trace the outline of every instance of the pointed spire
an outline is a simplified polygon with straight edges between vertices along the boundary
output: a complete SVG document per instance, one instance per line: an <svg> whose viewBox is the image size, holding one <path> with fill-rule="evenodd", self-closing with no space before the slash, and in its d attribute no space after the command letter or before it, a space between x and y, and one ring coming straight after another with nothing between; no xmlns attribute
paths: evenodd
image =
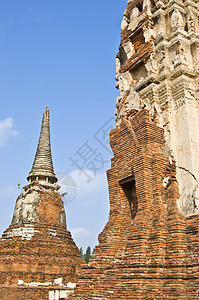
<svg viewBox="0 0 199 300"><path fill-rule="evenodd" d="M51 152L50 137L49 115L49 110L47 106L46 108L46 112L44 112L43 117L40 135L39 141L34 161L32 168L27 178L31 184L32 181L46 182L47 183L53 184L58 181L54 173L52 158Z"/></svg>

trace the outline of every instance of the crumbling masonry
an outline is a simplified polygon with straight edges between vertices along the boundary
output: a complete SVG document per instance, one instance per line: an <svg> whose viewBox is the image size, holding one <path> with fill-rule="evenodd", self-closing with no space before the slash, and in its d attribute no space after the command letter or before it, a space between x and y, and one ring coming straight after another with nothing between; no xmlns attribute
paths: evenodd
<svg viewBox="0 0 199 300"><path fill-rule="evenodd" d="M0 241L0 299L7 300L22 300L65 299L73 292L77 278L77 272L82 261L79 255L79 250L73 241L70 233L66 228L66 218L63 203L58 192L59 187L56 183L57 179L54 173L51 154L49 122L49 111L47 107L43 117L40 137L34 162L31 171L28 176L29 184L24 187L24 191L17 199L12 222L8 229L4 232Z"/></svg>
<svg viewBox="0 0 199 300"><path fill-rule="evenodd" d="M121 25L121 43L116 62L116 85L120 93L116 103L116 128L110 132L110 142L114 156L111 163L111 169L107 171L110 201L110 213L109 220L99 238L99 244L89 264L85 264L79 269L81 261L78 255L78 250L65 226L65 213L60 197L57 193L56 178L53 170L50 149L48 109L45 113L37 152L33 167L28 177L29 184L18 198L11 226L5 231L0 242L0 299L46 299L107 300L130 299L155 300L159 299L186 300L199 299L199 161L198 157L199 141L199 15L198 0L134 0L128 2Z"/></svg>
<svg viewBox="0 0 199 300"><path fill-rule="evenodd" d="M114 155L110 169L107 173L110 199L110 213L109 220L103 231L99 236L99 244L96 248L96 252L89 264L84 266L80 274L75 294L70 299L99 299L103 300L122 299L143 299L147 300L158 299L199 299L199 158L199 48L199 0L163 0L134 0L128 2L121 25L121 43L116 62L116 85L120 93L116 103L116 129L111 131L110 142Z"/></svg>

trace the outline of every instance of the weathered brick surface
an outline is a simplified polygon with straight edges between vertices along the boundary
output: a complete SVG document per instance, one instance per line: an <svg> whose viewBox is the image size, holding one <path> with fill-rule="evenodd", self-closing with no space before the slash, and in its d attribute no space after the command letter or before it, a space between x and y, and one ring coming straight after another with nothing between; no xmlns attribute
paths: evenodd
<svg viewBox="0 0 199 300"><path fill-rule="evenodd" d="M47 299L48 299L48 294L49 290L45 288L23 288L6 286L0 288L0 299L13 300L17 300L21 299L26 300Z"/></svg>
<svg viewBox="0 0 199 300"><path fill-rule="evenodd" d="M88 266L84 265L80 273L75 295L70 299L152 299L173 299L177 300L198 298L199 280L198 248L199 238L198 234L199 224L199 219L197 215L186 218L180 213L176 203L179 196L176 178L175 162L162 154L163 140L163 130L150 120L150 116L148 110L143 110L138 113L134 112L132 116L127 119L123 119L120 126L113 130L110 135L111 145L114 155L111 168L107 173L110 199L110 213L109 220L103 231L99 236L99 244L96 248L96 252Z"/></svg>
<svg viewBox="0 0 199 300"><path fill-rule="evenodd" d="M59 186L56 185L57 179L54 173L51 153L50 138L49 111L47 107L43 117L39 141L33 165L31 171L28 176L29 184L24 189L17 199L11 225L5 230L0 241L0 299L7 300L28 300L33 299L42 300L46 299L54 300L67 298L69 293L73 293L74 287L77 280L77 274L83 261L80 257L79 251L66 227L66 217L63 202L58 192Z"/></svg>
<svg viewBox="0 0 199 300"><path fill-rule="evenodd" d="M10 300L13 299L48 299L48 292L61 289L68 290L67 285L70 282L75 283L77 280L77 272L82 261L79 255L79 251L72 238L70 233L65 226L60 225L60 214L63 210L63 205L61 197L58 193L52 191L46 192L37 192L40 196L40 200L36 208L39 218L37 223L12 225L5 231L0 242L0 299ZM15 230L27 230L27 224L31 229L31 237L14 235L8 236ZM61 286L55 282L58 278L62 278ZM18 280L25 282L19 285ZM33 287L34 283L38 287Z"/></svg>

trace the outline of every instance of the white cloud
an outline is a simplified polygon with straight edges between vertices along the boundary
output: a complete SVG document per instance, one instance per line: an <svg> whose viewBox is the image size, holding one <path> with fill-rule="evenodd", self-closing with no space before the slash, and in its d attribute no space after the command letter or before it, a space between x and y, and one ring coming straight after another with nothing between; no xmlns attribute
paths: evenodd
<svg viewBox="0 0 199 300"><path fill-rule="evenodd" d="M72 229L71 231L73 238L80 239L78 238L83 238L89 236L91 233L87 230L84 228L80 227L78 228Z"/></svg>
<svg viewBox="0 0 199 300"><path fill-rule="evenodd" d="M76 184L77 188L78 197L85 198L87 198L92 195L96 194L96 195L103 191L107 189L107 180L105 172L103 173L97 173L94 175L92 171L88 170L84 170L84 173L80 173L82 172L78 170L73 170L69 175L73 178ZM92 205L96 203L95 199L92 199L92 201L87 201L87 205Z"/></svg>
<svg viewBox="0 0 199 300"><path fill-rule="evenodd" d="M109 213L108 186L106 172L102 170L104 172L98 173L94 176L93 172L89 170L84 170L85 173L81 173L78 169L72 171L66 176L66 180L59 180L60 185L65 185L77 188L77 192L74 199L68 203L65 199L65 197L62 198L65 205L72 203L66 207L67 221L68 228L72 233L74 240L78 247L83 247L85 250L89 244L93 248L98 242L97 236L101 232L107 221ZM90 181L88 180L90 177Z"/></svg>
<svg viewBox="0 0 199 300"><path fill-rule="evenodd" d="M13 118L9 117L5 119L0 121L0 147L4 145L6 145L5 144L9 138L10 137L14 137L18 135L19 133L18 131L14 129L14 122Z"/></svg>
<svg viewBox="0 0 199 300"><path fill-rule="evenodd" d="M62 199L67 206L71 202L75 199L82 200L85 206L95 206L100 198L107 194L108 186L106 172L93 174L90 170L84 170L84 173L77 169L72 171L68 174L60 173L57 174L58 179L58 183L61 187L61 193L67 193Z"/></svg>

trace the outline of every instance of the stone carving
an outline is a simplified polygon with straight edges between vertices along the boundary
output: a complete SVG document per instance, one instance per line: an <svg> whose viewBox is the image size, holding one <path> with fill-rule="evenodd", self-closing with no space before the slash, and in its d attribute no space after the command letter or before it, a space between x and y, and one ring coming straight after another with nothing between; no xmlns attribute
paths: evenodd
<svg viewBox="0 0 199 300"><path fill-rule="evenodd" d="M149 0L143 0L143 10L147 9L145 10L147 10L147 14L150 15L151 15L151 1Z"/></svg>
<svg viewBox="0 0 199 300"><path fill-rule="evenodd" d="M182 29L184 28L184 24L182 16L178 9L174 9L174 10L171 16L171 27L173 31L177 30L178 29Z"/></svg>
<svg viewBox="0 0 199 300"><path fill-rule="evenodd" d="M178 97L180 98L174 99L176 100L172 102L174 102L173 105L174 110L178 110L183 104L193 104L196 100L195 96L191 90L185 89L183 97Z"/></svg>
<svg viewBox="0 0 199 300"><path fill-rule="evenodd" d="M140 14L139 9L136 7L134 7L130 15L130 21L135 18Z"/></svg>
<svg viewBox="0 0 199 300"><path fill-rule="evenodd" d="M190 11L187 16L187 20L188 32L191 33L195 33L196 31L196 27L194 13L193 15L192 11Z"/></svg>
<svg viewBox="0 0 199 300"><path fill-rule="evenodd" d="M132 42L128 41L127 42L123 44L123 48L127 56L127 60L128 59L133 55L135 54L135 50L133 45Z"/></svg>
<svg viewBox="0 0 199 300"><path fill-rule="evenodd" d="M122 99L121 95L120 97L119 95L116 100L116 108L118 109L121 101Z"/></svg>
<svg viewBox="0 0 199 300"><path fill-rule="evenodd" d="M153 31L149 25L148 26L144 27L146 26L143 27L143 35L145 39L145 43L146 42L150 41L153 34Z"/></svg>
<svg viewBox="0 0 199 300"><path fill-rule="evenodd" d="M187 60L186 58L184 49L182 45L180 43L177 48L176 53L174 60L174 66L176 67L181 64L187 65Z"/></svg>
<svg viewBox="0 0 199 300"><path fill-rule="evenodd" d="M152 53L150 56L150 58L146 63L145 65L147 70L149 74L157 74L158 68L157 60L156 55Z"/></svg>
<svg viewBox="0 0 199 300"><path fill-rule="evenodd" d="M124 73L118 75L117 80L118 82L116 83L116 87L120 88L119 89L120 94L121 96L124 95L124 94L130 87L132 81L132 77L130 73L128 72Z"/></svg>
<svg viewBox="0 0 199 300"><path fill-rule="evenodd" d="M124 30L125 27L128 26L128 22L126 18L124 17L121 22L121 30Z"/></svg>
<svg viewBox="0 0 199 300"><path fill-rule="evenodd" d="M121 65L119 58L116 57L116 72L118 75Z"/></svg>

